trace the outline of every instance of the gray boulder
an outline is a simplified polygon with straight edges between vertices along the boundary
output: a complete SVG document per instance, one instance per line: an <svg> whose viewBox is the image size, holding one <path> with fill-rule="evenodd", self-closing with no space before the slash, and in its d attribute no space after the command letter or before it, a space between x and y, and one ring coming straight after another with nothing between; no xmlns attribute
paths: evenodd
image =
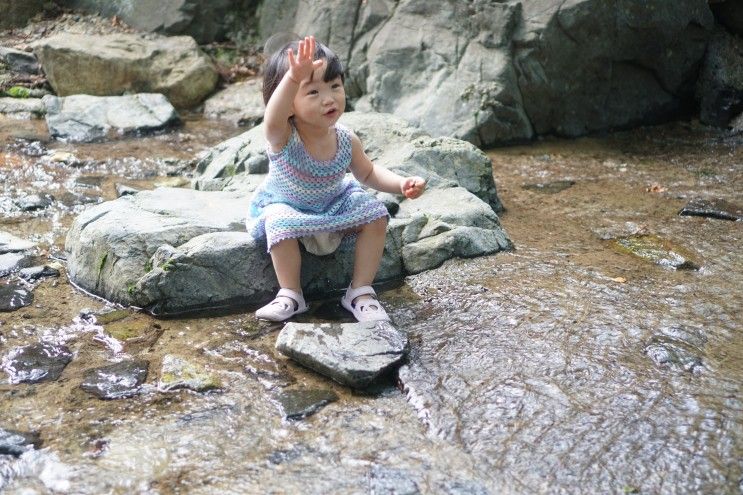
<svg viewBox="0 0 743 495"><path fill-rule="evenodd" d="M78 216L68 232L65 248L68 253L68 276L83 287L108 299L131 304L135 303L134 291L137 283L152 267L150 259L161 245L179 246L200 235L215 232L244 230L244 222L248 199L241 194L222 192L203 192L186 189L161 188L153 191L146 191L93 206Z"/></svg>
<svg viewBox="0 0 743 495"><path fill-rule="evenodd" d="M214 90L218 77L217 72L208 58L199 48L193 38L184 36L172 37L148 37L132 34L90 35L63 33L37 41L32 45L50 84L58 95L86 94L100 96L112 96L127 93L163 93L173 105L179 108L188 108L197 104Z"/></svg>
<svg viewBox="0 0 743 495"><path fill-rule="evenodd" d="M279 288L263 240L255 240L245 232L244 222L252 192L265 176L251 171L266 172L263 138L260 127L219 145L203 156L199 166L202 176L195 183L225 189L218 191L160 189L131 195L92 207L75 220L66 240L69 277L81 286L108 299L145 308L156 314L174 314L208 308L244 306L264 302ZM428 177L429 188L415 201L387 194L382 198L395 213L389 225L384 254L376 281L392 280L435 267L451 257L480 256L512 247L492 206L499 204L488 159L471 144L432 138L388 115L349 115L349 126L357 119L371 156L405 174L414 173ZM347 286L353 263L353 251L349 245L326 257L303 253L302 275L303 287L308 297L318 297Z"/></svg>
<svg viewBox="0 0 743 495"><path fill-rule="evenodd" d="M697 93L700 103L700 122L721 127L727 127L735 117L743 111L743 39L729 33L722 29L718 29L709 44L697 87Z"/></svg>
<svg viewBox="0 0 743 495"><path fill-rule="evenodd" d="M151 132L180 123L180 119L175 109L161 93L143 93L134 95L106 97L83 95L75 95L66 97L46 96L42 99L46 109L46 119L51 137L73 142L89 142L103 139L114 133L121 135Z"/></svg>
<svg viewBox="0 0 743 495"><path fill-rule="evenodd" d="M276 347L278 351L303 365L340 383L355 388L365 388L400 363L407 354L409 346L407 336L398 330L388 322L340 323L304 324L291 322L284 326L277 338Z"/></svg>
<svg viewBox="0 0 743 495"><path fill-rule="evenodd" d="M483 146L528 139L537 134L555 133L570 136L664 119L685 106L693 96L693 85L714 20L706 0L615 2L609 5L599 0L570 0L562 3L549 0L492 2L485 0L454 2L415 0L362 2L359 6L338 0L311 2L284 1L264 3L261 9L261 33L263 37L282 30L314 35L326 42L349 64L348 91L358 109L389 112L408 120L434 136L452 136Z"/></svg>
<svg viewBox="0 0 743 495"><path fill-rule="evenodd" d="M367 154L376 164L392 169L403 175L420 175L429 179L429 186L444 186L459 185L489 204L496 211L502 211L492 174L492 165L490 159L472 144L452 138L432 138L420 129L392 115L372 112L349 112L342 116L340 122L353 130L360 138ZM196 170L199 175L194 182L194 188L201 189L253 190L259 181L239 176L243 174L261 174L269 171L262 126L257 126L243 134L230 139L202 154L199 159Z"/></svg>
<svg viewBox="0 0 743 495"><path fill-rule="evenodd" d="M264 105L262 97L262 82L259 78L246 81L235 83L206 100L204 106L204 114L207 118L227 120L239 126L248 126L252 127L260 123L263 119Z"/></svg>

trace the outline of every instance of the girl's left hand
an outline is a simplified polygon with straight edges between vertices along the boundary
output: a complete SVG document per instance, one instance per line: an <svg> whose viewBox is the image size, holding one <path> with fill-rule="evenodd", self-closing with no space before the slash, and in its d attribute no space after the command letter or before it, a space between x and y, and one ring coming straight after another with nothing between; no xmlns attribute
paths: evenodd
<svg viewBox="0 0 743 495"><path fill-rule="evenodd" d="M409 199L413 199L419 197L423 192L425 188L426 183L425 179L415 176L413 177L408 177L402 180L401 185L401 191L405 197Z"/></svg>

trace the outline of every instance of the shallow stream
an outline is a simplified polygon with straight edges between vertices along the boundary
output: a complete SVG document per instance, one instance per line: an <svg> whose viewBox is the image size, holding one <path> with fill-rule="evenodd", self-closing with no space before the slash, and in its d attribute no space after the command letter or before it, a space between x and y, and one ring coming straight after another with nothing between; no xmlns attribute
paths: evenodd
<svg viewBox="0 0 743 495"><path fill-rule="evenodd" d="M0 490L12 494L49 493L453 493L743 493L743 249L743 223L677 215L690 198L720 198L743 205L743 139L686 122L576 140L548 140L490 151L499 195L507 209L501 218L516 250L487 257L449 261L438 269L410 277L381 296L396 325L408 333L413 351L397 382L364 393L341 387L278 356L272 348L280 326L256 321L250 311L162 321L130 310L104 326L84 316L107 311L111 306L74 289L63 275L38 283L33 305L0 315L0 356L17 346L40 341L65 343L75 355L57 382L13 385L0 373L0 428L40 432L43 448L15 457L0 455ZM64 235L75 216L89 203L116 198L116 183L138 188L185 184L196 153L242 131L226 125L189 118L183 128L161 135L81 146L48 141L44 123L0 119L0 230L37 242L39 262L64 261ZM142 394L128 399L102 401L79 389L84 371L129 356L149 360L149 374ZM700 258L700 270L676 270L650 263L614 248L611 237L651 233L688 249ZM207 367L223 384L214 392L158 392L155 387L164 355L177 355ZM278 402L284 391L332 389L339 399L303 420L283 419ZM156 337L125 346L109 337L110 324ZM23 212L14 201L27 194L53 195L50 207ZM333 300L318 303L305 321L346 317Z"/></svg>

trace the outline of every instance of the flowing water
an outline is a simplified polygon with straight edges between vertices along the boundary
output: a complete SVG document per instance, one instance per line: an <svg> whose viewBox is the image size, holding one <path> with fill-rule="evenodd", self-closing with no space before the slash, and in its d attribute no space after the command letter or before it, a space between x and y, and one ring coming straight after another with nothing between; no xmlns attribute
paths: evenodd
<svg viewBox="0 0 743 495"><path fill-rule="evenodd" d="M517 249L489 257L449 261L438 269L406 278L402 285L381 295L397 326L408 333L413 350L396 383L362 393L339 386L280 357L272 348L280 326L256 321L250 311L163 321L132 311L101 327L85 315L110 306L74 289L64 275L38 283L33 305L0 315L0 356L19 345L41 341L67 344L75 356L58 381L15 385L0 375L0 428L40 432L43 447L16 457L0 455L0 490L9 493L454 493L743 493L743 317L740 310L743 275L743 223L677 215L689 198L721 198L743 204L743 148L741 138L683 123L592 138L544 141L491 151L496 182L507 211L501 219ZM197 152L241 131L193 118L183 128L161 135L85 145L49 142L43 122L0 120L0 230L37 242L39 262L64 261L64 235L75 215L89 203L114 199L117 183L139 188L182 183ZM127 357L146 359L151 364L142 395L104 402L79 389L85 370ZM616 250L609 238L638 233L656 235L689 249L701 259L699 270L673 270ZM157 392L160 365L165 355L177 355L204 366L223 383L212 392ZM285 390L334 390L339 399L303 420L283 420L278 401ZM127 346L108 336L115 323L155 337ZM52 194L51 207L22 212L13 201L26 194ZM306 322L341 314L331 300L305 318Z"/></svg>

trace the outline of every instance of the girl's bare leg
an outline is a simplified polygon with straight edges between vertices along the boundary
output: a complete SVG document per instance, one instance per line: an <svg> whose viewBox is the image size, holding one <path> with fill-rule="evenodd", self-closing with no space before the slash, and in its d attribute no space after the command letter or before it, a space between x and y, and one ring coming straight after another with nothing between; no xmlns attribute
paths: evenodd
<svg viewBox="0 0 743 495"><path fill-rule="evenodd" d="M354 268L351 286L353 288L357 288L362 286L371 285L378 271L385 245L386 237L387 218L383 217L365 225L361 228L356 241ZM371 296L365 295L356 299L370 298Z"/></svg>
<svg viewBox="0 0 743 495"><path fill-rule="evenodd" d="M270 253L275 272L280 286L282 288L290 289L301 294L302 293L300 281L301 256L297 239L286 239L277 243L271 248Z"/></svg>

